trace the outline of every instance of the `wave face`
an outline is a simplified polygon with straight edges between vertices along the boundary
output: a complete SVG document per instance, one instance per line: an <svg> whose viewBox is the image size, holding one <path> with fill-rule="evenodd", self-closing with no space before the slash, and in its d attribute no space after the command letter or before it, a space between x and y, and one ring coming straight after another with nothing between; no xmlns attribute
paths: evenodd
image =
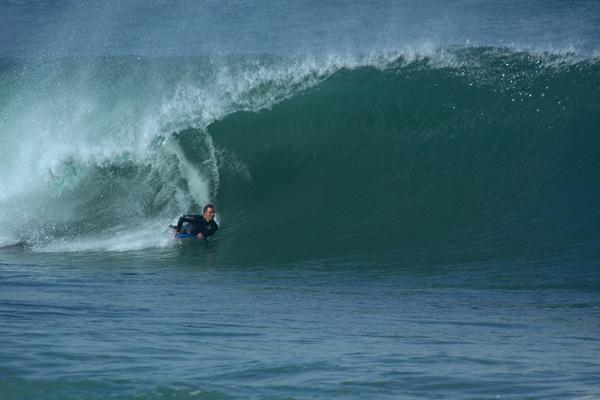
<svg viewBox="0 0 600 400"><path fill-rule="evenodd" d="M276 57L164 58L122 57L51 59L42 62L4 61L2 65L0 172L0 239L4 245L20 242L37 251L133 250L174 245L164 227L182 213L197 210L203 203L215 202L222 227L215 245L233 259L293 260L317 257L378 256L384 260L435 258L458 261L520 257L596 257L599 239L600 169L600 64L593 58L529 53L492 48L432 49L428 54L390 53L367 57Z"/></svg>
<svg viewBox="0 0 600 400"><path fill-rule="evenodd" d="M280 252L338 255L355 253L390 256L440 257L462 261L466 259L574 255L581 258L598 246L600 149L600 66L596 61L570 64L553 63L528 55L483 48L460 52L455 66L437 66L430 60L394 63L382 69L368 67L340 70L319 85L271 108L257 113L239 112L211 125L208 129L216 144L244 165L251 179L242 192L243 180L223 171L220 203L244 216L241 237L260 238Z"/></svg>

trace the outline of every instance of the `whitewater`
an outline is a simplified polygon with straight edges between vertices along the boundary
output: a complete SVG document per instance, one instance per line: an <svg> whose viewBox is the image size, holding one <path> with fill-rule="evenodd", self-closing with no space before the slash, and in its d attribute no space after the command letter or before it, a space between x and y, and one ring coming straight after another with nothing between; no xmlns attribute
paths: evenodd
<svg viewBox="0 0 600 400"><path fill-rule="evenodd" d="M182 399L201 398L474 398L591 399L599 396L600 270L600 9L596 1L445 2L268 2L116 1L13 2L0 5L0 398ZM168 227L183 213L198 213L206 203L215 204L220 231L206 243L176 241Z"/></svg>

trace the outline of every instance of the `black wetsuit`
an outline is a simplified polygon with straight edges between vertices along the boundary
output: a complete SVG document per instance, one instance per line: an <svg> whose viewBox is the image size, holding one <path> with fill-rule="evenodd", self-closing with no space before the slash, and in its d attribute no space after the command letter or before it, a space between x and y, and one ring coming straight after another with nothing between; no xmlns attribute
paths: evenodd
<svg viewBox="0 0 600 400"><path fill-rule="evenodd" d="M187 222L189 224L183 228L185 228L185 233L194 234L192 235L197 235L201 232L205 240L210 236L214 234L219 228L217 223L213 220L208 222L200 215L184 215L179 218L176 228L177 232L181 232L183 224Z"/></svg>

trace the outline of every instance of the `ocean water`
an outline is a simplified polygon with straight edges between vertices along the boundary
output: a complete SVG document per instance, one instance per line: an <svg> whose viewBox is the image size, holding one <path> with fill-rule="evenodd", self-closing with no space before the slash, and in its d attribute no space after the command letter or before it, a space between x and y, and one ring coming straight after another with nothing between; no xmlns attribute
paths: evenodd
<svg viewBox="0 0 600 400"><path fill-rule="evenodd" d="M12 1L0 5L0 399L368 399L600 399L600 4L595 1L536 1L326 2L64 1ZM208 202L215 204L221 229L208 243L175 241L168 228L182 213L197 212Z"/></svg>

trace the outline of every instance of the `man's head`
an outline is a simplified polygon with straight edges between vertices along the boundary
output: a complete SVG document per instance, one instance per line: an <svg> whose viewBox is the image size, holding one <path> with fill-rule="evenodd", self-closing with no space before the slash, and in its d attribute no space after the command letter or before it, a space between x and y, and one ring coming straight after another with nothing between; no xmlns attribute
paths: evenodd
<svg viewBox="0 0 600 400"><path fill-rule="evenodd" d="M208 204L204 206L203 211L203 216L206 221L209 222L213 220L215 215L215 210L213 205L212 204Z"/></svg>

